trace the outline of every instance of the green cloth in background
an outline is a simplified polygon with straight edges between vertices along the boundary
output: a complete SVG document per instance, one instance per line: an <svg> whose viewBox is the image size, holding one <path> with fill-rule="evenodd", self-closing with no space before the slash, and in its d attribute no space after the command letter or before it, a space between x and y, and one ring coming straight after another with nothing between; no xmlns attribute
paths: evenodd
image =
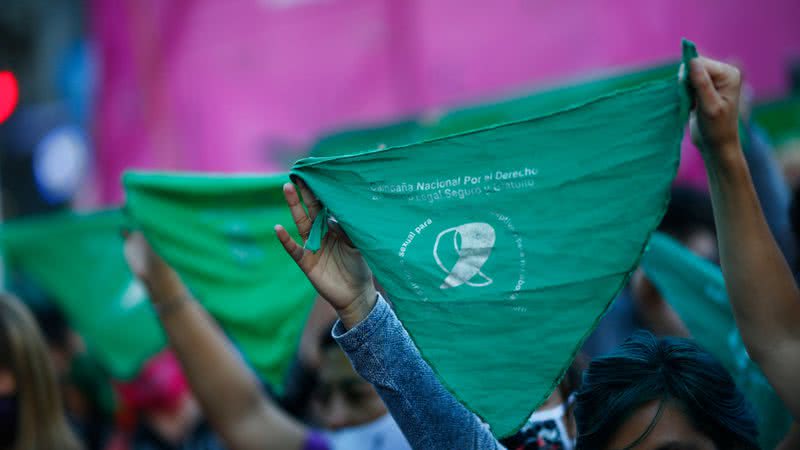
<svg viewBox="0 0 800 450"><path fill-rule="evenodd" d="M597 77L588 80L537 92L496 102L479 104L472 106L454 109L444 114L437 122L427 125L425 138L433 138L514 121L523 120L532 117L546 114L571 105L579 105L587 100L619 90L635 87L647 82L660 80L675 75L678 71L680 62L675 62L603 77Z"/></svg>
<svg viewBox="0 0 800 450"><path fill-rule="evenodd" d="M310 151L310 156L321 157L342 155L361 152L378 148L382 146L392 146L408 144L419 140L426 135L423 127L415 118L408 119L374 126L355 128L328 134L316 142Z"/></svg>
<svg viewBox="0 0 800 450"><path fill-rule="evenodd" d="M291 224L292 219L282 194L282 184L288 181L286 174L274 176L228 177L194 174L127 173L124 177L127 209L135 226L141 229L153 247L180 275L206 309L212 314L241 350L248 361L279 391L282 387L286 370L297 348L301 331L315 296L314 289L280 244L273 230L275 224Z"/></svg>
<svg viewBox="0 0 800 450"><path fill-rule="evenodd" d="M93 353L112 375L123 380L135 376L143 363L163 348L165 340L143 286L132 277L124 258L121 232L126 220L120 209L89 214L63 213L16 221L4 224L0 233L5 262L11 268L24 272L55 300L77 332L82 335Z"/></svg>
<svg viewBox="0 0 800 450"><path fill-rule="evenodd" d="M749 358L736 325L727 297L723 276L719 267L699 257L667 235L655 233L642 260L642 267L648 278L685 323L694 340L717 357L729 372L755 408L759 420L760 444L764 449L774 448L785 436L791 423L790 415L755 363Z"/></svg>
<svg viewBox="0 0 800 450"><path fill-rule="evenodd" d="M800 140L800 95L796 95L772 102L758 104L753 108L752 117L754 122L765 129L770 138L777 149L790 142Z"/></svg>
<svg viewBox="0 0 800 450"><path fill-rule="evenodd" d="M435 117L408 117L401 120L366 126L361 126L326 134L317 141L310 150L310 157L338 156L376 149L382 146L390 147L410 144L447 135L524 119L549 112L571 104L579 104L590 98L671 76L677 72L679 65L677 61L661 65L594 77L567 85L501 100L456 108L444 112Z"/></svg>
<svg viewBox="0 0 800 450"><path fill-rule="evenodd" d="M346 156L302 159L291 172L304 180L328 208L317 217L320 223L333 215L359 249L392 300L399 318L445 387L489 424L496 437L513 434L552 392L583 342L638 262L643 248L663 215L679 159L679 152L690 105L688 91L676 68L663 78L627 90L609 92L576 104L574 98L566 97L563 104L551 103L547 112L532 107L533 118L429 141ZM313 250L319 249L322 226L315 226L306 246ZM684 59L696 55L693 44L684 43Z"/></svg>
<svg viewBox="0 0 800 450"><path fill-rule="evenodd" d="M111 381L104 367L88 353L79 353L73 357L68 374L69 381L80 391L97 411L107 417L112 417L117 409L117 402L116 395Z"/></svg>

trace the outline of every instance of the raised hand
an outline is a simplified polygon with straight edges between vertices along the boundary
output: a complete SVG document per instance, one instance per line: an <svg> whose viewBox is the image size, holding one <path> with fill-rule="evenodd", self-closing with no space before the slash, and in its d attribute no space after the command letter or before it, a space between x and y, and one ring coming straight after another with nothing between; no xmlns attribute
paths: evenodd
<svg viewBox="0 0 800 450"><path fill-rule="evenodd" d="M141 232L134 232L127 235L124 248L125 259L134 275L146 285L152 302L158 306L180 300L187 294L186 288L175 271L157 254L153 250Z"/></svg>
<svg viewBox="0 0 800 450"><path fill-rule="evenodd" d="M333 306L346 328L352 328L367 316L374 306L377 294L372 279L372 273L360 253L352 244L339 227L331 227L322 240L320 248L317 252L312 252L297 243L282 225L276 225L275 230L284 248L306 275L321 296ZM290 183L284 184L284 194L299 234L305 243L308 239L312 225L321 209L321 203L301 179L297 183L308 211L303 208L296 188Z"/></svg>
<svg viewBox="0 0 800 450"><path fill-rule="evenodd" d="M691 127L693 141L703 150L704 156L715 158L725 158L739 154L738 112L740 100L741 82L741 76L739 71L736 67L717 61L706 58L700 57L692 60L690 66L690 80L695 92L697 104L692 114Z"/></svg>

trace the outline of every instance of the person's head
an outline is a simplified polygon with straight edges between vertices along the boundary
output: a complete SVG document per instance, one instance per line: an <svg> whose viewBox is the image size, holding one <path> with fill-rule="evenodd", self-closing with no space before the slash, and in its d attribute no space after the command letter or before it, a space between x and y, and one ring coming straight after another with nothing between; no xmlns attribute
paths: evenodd
<svg viewBox="0 0 800 450"><path fill-rule="evenodd" d="M584 374L582 386L577 396L575 415L578 432L576 450L694 450L759 449L756 440L758 431L752 410L730 375L714 357L690 340L677 338L658 339L648 332L637 332L616 351L594 359Z"/></svg>
<svg viewBox="0 0 800 450"><path fill-rule="evenodd" d="M530 416L528 420L517 433L500 441L506 448L518 450L547 449L572 449L574 445L575 434L574 411L574 395L580 385L582 371L586 364L583 355L579 354L573 362L562 379L558 387L553 391L548 399Z"/></svg>
<svg viewBox="0 0 800 450"><path fill-rule="evenodd" d="M136 378L128 382L119 382L116 387L124 405L140 419L140 424L148 427L165 441L177 443L185 439L201 419L199 408L189 386L179 362L172 351L163 351L149 360L142 368Z"/></svg>
<svg viewBox="0 0 800 450"><path fill-rule="evenodd" d="M54 301L47 297L36 302L30 309L47 344L57 377L60 381L67 376L75 356L85 350L82 338L71 328L65 315L56 305Z"/></svg>
<svg viewBox="0 0 800 450"><path fill-rule="evenodd" d="M45 341L31 314L23 304L9 294L0 294L0 422L0 449L44 450L49 449L79 449L79 444L67 425L55 374Z"/></svg>
<svg viewBox="0 0 800 450"><path fill-rule="evenodd" d="M364 425L383 417L388 412L382 400L372 385L356 373L347 357L332 337L330 331L332 327L328 327L322 334L320 340L321 354L317 385L312 396L311 409L314 421L326 429L333 430Z"/></svg>
<svg viewBox="0 0 800 450"><path fill-rule="evenodd" d="M117 383L116 387L125 406L142 414L147 414L155 412L168 414L177 412L185 397L190 395L189 386L181 367L174 354L170 351L164 351L149 359L142 367L134 380Z"/></svg>

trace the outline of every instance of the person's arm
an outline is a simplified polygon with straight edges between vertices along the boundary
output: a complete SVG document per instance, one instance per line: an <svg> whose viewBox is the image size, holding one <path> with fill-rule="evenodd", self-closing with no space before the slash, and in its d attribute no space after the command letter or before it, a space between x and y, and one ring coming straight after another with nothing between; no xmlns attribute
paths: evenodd
<svg viewBox="0 0 800 450"><path fill-rule="evenodd" d="M145 285L171 345L181 364L190 385L209 423L231 450L302 449L309 432L276 407L261 391L258 380L238 354L215 322L193 298L179 277L150 247L141 233L136 232L129 236L125 244L126 259L133 272Z"/></svg>
<svg viewBox="0 0 800 450"><path fill-rule="evenodd" d="M441 385L429 365L425 362L408 334L383 297L378 297L376 305L367 317L348 331L340 321L336 324L333 331L334 337L349 357L353 366L361 376L374 385L413 449L435 449L448 448L471 449L489 449L502 448L497 441L477 417L456 400L454 396Z"/></svg>
<svg viewBox="0 0 800 450"><path fill-rule="evenodd" d="M283 227L278 225L276 229L277 235L287 252L303 271L322 297L332 305L340 319L334 327L334 336L348 355L358 373L375 386L387 407L412 447L416 449L458 448L463 449L487 449L502 448L486 427L448 392L441 385L386 302L376 292L371 272L359 252L338 228L332 227L323 239L321 247L316 253L307 250L294 241ZM295 187L290 184L284 185L284 193L300 237L307 239L313 222L322 206L302 181L297 180L309 213L304 210Z"/></svg>
<svg viewBox="0 0 800 450"><path fill-rule="evenodd" d="M696 94L697 105L692 128L693 136L703 150L712 198L719 244L721 265L736 321L749 354L760 367L796 419L800 418L800 387L797 382L800 371L800 295L791 272L768 227L753 186L738 136L737 107L741 82L739 72L734 67L699 57L691 62L690 78Z"/></svg>

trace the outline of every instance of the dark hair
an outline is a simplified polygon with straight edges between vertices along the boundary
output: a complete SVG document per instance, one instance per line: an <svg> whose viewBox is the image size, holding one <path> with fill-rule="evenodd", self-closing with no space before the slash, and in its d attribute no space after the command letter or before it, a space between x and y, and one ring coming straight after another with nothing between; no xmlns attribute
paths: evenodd
<svg viewBox="0 0 800 450"><path fill-rule="evenodd" d="M666 212L658 228L659 230L672 236L679 240L683 241L691 236L691 234L699 230L705 230L715 233L715 226L712 205L708 195L695 189L682 187L674 187L671 191L671 199Z"/></svg>
<svg viewBox="0 0 800 450"><path fill-rule="evenodd" d="M33 315L49 347L57 349L64 349L68 342L71 330L68 320L61 309L57 305L55 299L48 294L35 280L25 273L11 269L9 277L9 286L18 298L22 299Z"/></svg>
<svg viewBox="0 0 800 450"><path fill-rule="evenodd" d="M47 342L48 346L52 348L63 349L68 345L69 336L71 331L68 321L61 309L49 300L48 302L31 305L31 311Z"/></svg>
<svg viewBox="0 0 800 450"><path fill-rule="evenodd" d="M594 359L584 374L582 387L577 394L575 416L578 434L576 450L594 450L603 448L624 422L638 408L651 401L657 400L673 402L680 406L696 429L708 436L720 449L759 449L756 440L758 432L754 415L750 406L730 375L714 357L691 340L671 337L658 339L650 333L641 331L634 334L614 352Z"/></svg>

